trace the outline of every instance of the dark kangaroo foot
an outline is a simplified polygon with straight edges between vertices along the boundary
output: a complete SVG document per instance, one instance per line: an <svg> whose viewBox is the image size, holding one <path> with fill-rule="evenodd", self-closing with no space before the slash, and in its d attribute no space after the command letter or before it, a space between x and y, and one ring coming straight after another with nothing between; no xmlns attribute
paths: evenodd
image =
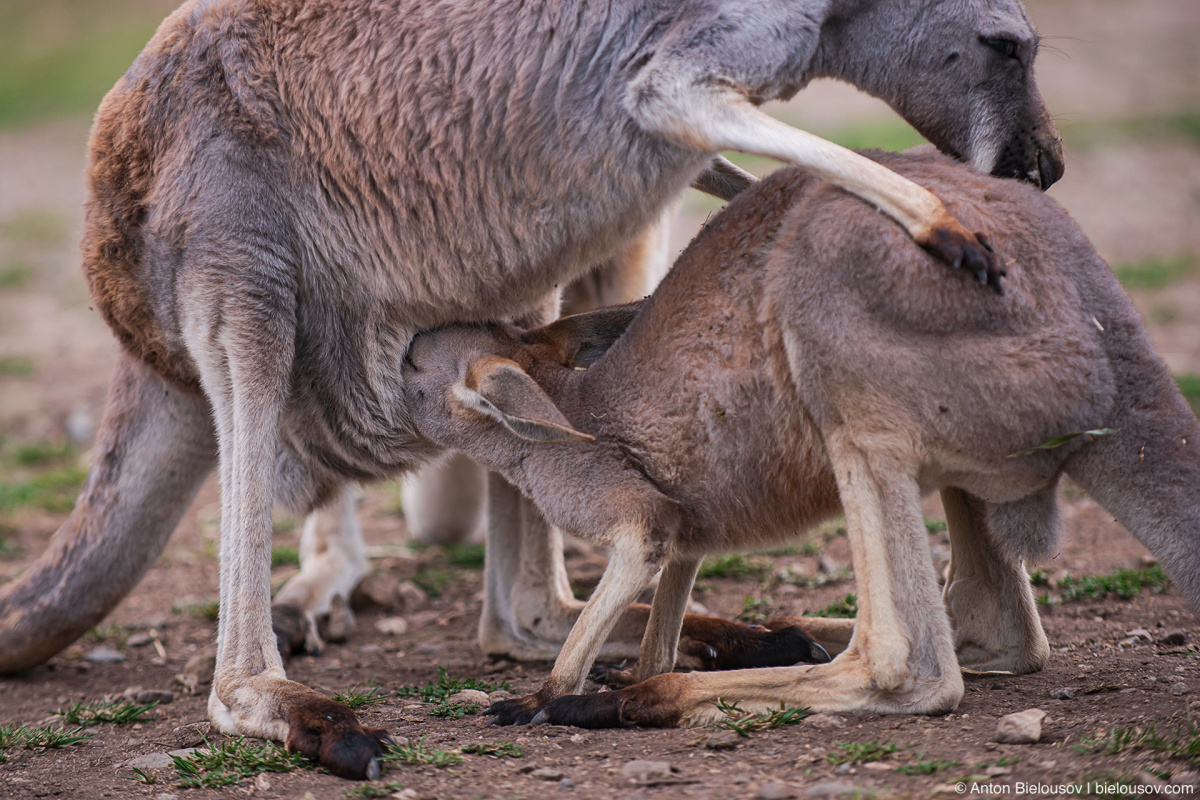
<svg viewBox="0 0 1200 800"><path fill-rule="evenodd" d="M521 697L500 701L491 705L484 713L492 717L492 724L507 726L531 724L545 705L537 693Z"/></svg>
<svg viewBox="0 0 1200 800"><path fill-rule="evenodd" d="M586 695L566 695L550 701L537 716L537 722L586 728L676 727L682 717L671 685L685 675L665 674L619 690Z"/></svg>
<svg viewBox="0 0 1200 800"><path fill-rule="evenodd" d="M727 621L718 618L686 615L681 633L680 649L683 653L697 659L705 670L724 670L782 666L788 666L798 663L824 663L831 660L830 654L799 625L792 624L770 628Z"/></svg>
<svg viewBox="0 0 1200 800"><path fill-rule="evenodd" d="M389 734L381 728L364 728L349 708L297 683L295 688L288 692L283 704L289 728L285 745L288 752L298 752L339 777L358 780L378 780L380 773L380 759L383 754L383 745L391 741Z"/></svg>

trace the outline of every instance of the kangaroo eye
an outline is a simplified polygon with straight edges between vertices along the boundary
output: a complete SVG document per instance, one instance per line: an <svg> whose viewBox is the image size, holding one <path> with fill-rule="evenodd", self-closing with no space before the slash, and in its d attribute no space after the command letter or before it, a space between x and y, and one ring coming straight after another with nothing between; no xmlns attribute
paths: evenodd
<svg viewBox="0 0 1200 800"><path fill-rule="evenodd" d="M1018 44L1013 40L1001 38L982 38L982 43L1007 58L1015 58L1018 50Z"/></svg>

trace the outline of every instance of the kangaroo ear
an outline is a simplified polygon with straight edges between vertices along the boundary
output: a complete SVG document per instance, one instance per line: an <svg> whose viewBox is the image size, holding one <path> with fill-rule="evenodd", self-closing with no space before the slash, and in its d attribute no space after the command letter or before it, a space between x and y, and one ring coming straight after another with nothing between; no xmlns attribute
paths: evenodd
<svg viewBox="0 0 1200 800"><path fill-rule="evenodd" d="M620 338L641 309L645 300L565 317L545 326L524 333L524 341L531 345L548 345L554 349L557 361L571 367L588 367L603 356L616 340Z"/></svg>
<svg viewBox="0 0 1200 800"><path fill-rule="evenodd" d="M467 405L497 420L519 437L531 441L594 441L594 436L575 430L551 399L516 362L494 356L486 356L475 361L470 365L465 381L457 387L459 398Z"/></svg>

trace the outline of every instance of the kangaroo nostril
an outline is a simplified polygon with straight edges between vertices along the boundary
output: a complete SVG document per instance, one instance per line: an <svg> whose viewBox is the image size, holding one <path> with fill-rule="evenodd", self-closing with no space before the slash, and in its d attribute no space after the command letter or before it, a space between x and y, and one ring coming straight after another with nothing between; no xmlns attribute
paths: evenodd
<svg viewBox="0 0 1200 800"><path fill-rule="evenodd" d="M1047 189L1061 178L1064 172L1064 166L1062 160L1044 149L1038 149L1037 154L1037 162L1040 186L1043 190Z"/></svg>

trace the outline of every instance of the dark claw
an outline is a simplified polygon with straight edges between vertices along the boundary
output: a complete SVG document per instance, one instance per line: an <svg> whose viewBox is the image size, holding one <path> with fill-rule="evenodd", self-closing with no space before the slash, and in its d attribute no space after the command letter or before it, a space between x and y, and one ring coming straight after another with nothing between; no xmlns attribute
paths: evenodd
<svg viewBox="0 0 1200 800"><path fill-rule="evenodd" d="M492 717L492 724L505 726L512 725L526 725L531 723L541 710L532 696L529 696L496 702L483 713Z"/></svg>
<svg viewBox="0 0 1200 800"><path fill-rule="evenodd" d="M833 659L828 652L818 643L813 641L811 645L810 660L813 663L827 663Z"/></svg>

